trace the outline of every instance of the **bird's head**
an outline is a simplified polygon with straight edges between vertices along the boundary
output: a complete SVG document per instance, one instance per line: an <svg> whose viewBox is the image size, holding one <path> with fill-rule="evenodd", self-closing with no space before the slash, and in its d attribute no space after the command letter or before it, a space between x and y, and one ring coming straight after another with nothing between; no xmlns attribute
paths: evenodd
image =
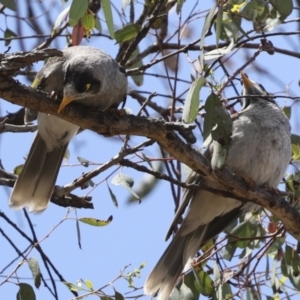
<svg viewBox="0 0 300 300"><path fill-rule="evenodd" d="M268 97L268 93L262 85L251 80L248 77L245 73L241 72L242 82L243 88L242 95L245 96L243 100L243 109L244 109L253 103L254 104L263 101L264 103L269 102L276 104L275 103L274 99L270 97ZM259 97L259 96L263 96L264 97Z"/></svg>

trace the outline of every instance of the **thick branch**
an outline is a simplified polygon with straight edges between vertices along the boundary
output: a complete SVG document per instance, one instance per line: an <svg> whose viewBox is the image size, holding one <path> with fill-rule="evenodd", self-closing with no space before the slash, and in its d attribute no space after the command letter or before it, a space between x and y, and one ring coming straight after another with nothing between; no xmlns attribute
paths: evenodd
<svg viewBox="0 0 300 300"><path fill-rule="evenodd" d="M58 103L53 101L47 94L40 92L24 86L10 78L0 78L0 96L10 102L28 107L45 113L49 113L63 118L84 128L89 129L106 136L121 135L134 135L147 137L156 141L175 158L186 164L195 171L211 180L219 182L228 192L228 195L244 201L249 201L264 207L269 210L283 222L287 230L300 242L300 216L299 212L283 199L277 190L254 186L252 182L232 173L227 169L221 170L212 170L209 162L200 154L190 146L184 143L174 132L169 130L164 121L155 119L150 119L128 115L122 116L119 114L97 112L76 104L72 104L60 114L57 113Z"/></svg>

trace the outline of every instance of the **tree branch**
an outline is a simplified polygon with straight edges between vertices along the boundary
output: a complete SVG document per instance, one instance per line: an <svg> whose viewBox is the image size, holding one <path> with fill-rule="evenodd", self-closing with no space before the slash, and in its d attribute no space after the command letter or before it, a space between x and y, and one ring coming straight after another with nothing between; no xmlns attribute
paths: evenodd
<svg viewBox="0 0 300 300"><path fill-rule="evenodd" d="M106 136L123 135L134 135L146 137L156 141L172 156L176 159L187 165L195 171L210 180L218 182L224 187L220 192L228 191L228 195L243 201L249 201L264 207L269 210L282 221L287 231L300 242L300 213L286 201L283 198L277 190L273 189L267 189L253 185L252 181L244 178L232 173L226 168L223 170L212 170L209 161L172 131L166 123L162 120L118 114L110 112L98 112L79 105L75 103L66 108L61 114L57 113L59 103L50 98L46 93L32 89L23 85L9 77L6 78L2 76L0 79L0 96L4 99L12 103L28 107L32 109L58 116L66 120L85 128Z"/></svg>

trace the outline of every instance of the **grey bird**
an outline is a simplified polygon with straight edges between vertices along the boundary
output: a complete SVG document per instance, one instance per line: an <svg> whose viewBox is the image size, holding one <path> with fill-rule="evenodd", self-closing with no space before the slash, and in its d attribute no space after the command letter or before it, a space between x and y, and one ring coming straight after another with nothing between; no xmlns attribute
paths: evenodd
<svg viewBox="0 0 300 300"><path fill-rule="evenodd" d="M94 110L99 110L103 111L111 107L117 107L120 103L126 99L127 91L127 80L125 70L117 64L115 60L101 50L90 46L75 46L63 50L63 56L50 58L44 66L38 73L31 87L43 90L56 95L62 95L63 99L59 107L58 113L70 103L75 101ZM28 206L30 212L41 212L46 208L53 192L58 173L68 144L72 138L79 131L79 126L63 120L57 117L38 112L37 116L38 126L38 131L35 137L27 158L22 170L16 181L9 200L9 206L14 209L20 209Z"/></svg>
<svg viewBox="0 0 300 300"><path fill-rule="evenodd" d="M258 186L264 184L275 188L281 181L289 164L291 157L290 125L288 119L271 97L265 97L268 95L262 86L250 80L245 74L241 73L243 84L243 95L252 97L244 97L241 111L232 116L232 132L226 161L226 165L232 172L252 178ZM178 223L179 219L187 207L187 211L180 227L169 245L147 279L144 285L145 294L154 296L158 293L157 300L167 300L178 278L183 270L189 269L191 261L201 246L220 233L237 218L255 207L252 203L243 203L234 199L223 197L201 189L203 185L221 189L219 184L208 180L193 172L188 179L188 183L195 183L201 186L195 190L189 189L185 190L181 204L176 214L166 238L167 240L172 233L173 229ZM214 150L212 143L205 153L206 159L211 159Z"/></svg>

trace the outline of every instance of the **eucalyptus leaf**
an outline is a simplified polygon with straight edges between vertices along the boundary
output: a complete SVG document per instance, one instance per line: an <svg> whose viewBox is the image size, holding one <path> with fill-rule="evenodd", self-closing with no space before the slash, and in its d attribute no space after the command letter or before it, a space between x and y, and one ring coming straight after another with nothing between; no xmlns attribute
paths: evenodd
<svg viewBox="0 0 300 300"><path fill-rule="evenodd" d="M35 258L32 257L28 259L27 262L32 274L34 281L35 287L38 288L40 287L41 281L41 274L38 262Z"/></svg>
<svg viewBox="0 0 300 300"><path fill-rule="evenodd" d="M114 32L114 38L116 39L117 43L124 43L122 42L128 41L132 39L137 35L141 28L141 25L137 24L128 24L119 29Z"/></svg>
<svg viewBox="0 0 300 300"><path fill-rule="evenodd" d="M113 217L111 216L106 220L101 220L93 218L82 218L78 219L80 222L90 225L98 227L102 227L107 225L110 224L113 219Z"/></svg>
<svg viewBox="0 0 300 300"><path fill-rule="evenodd" d="M19 300L36 300L36 297L33 289L29 284L25 283L20 283L18 284L19 288L19 291L18 291L16 299Z"/></svg>
<svg viewBox="0 0 300 300"><path fill-rule="evenodd" d="M16 4L14 0L0 0L0 4L1 3L6 7L11 10L16 11L17 9L17 8Z"/></svg>
<svg viewBox="0 0 300 300"><path fill-rule="evenodd" d="M196 118L198 114L199 108L199 101L200 103L199 97L199 93L201 88L205 85L206 81L205 77L202 76L192 82L191 86L187 95L183 109L182 118L185 123L193 123Z"/></svg>
<svg viewBox="0 0 300 300"><path fill-rule="evenodd" d="M73 0L73 1L70 7L69 16L69 22L70 26L74 27L83 16L84 16L88 9L88 0Z"/></svg>
<svg viewBox="0 0 300 300"><path fill-rule="evenodd" d="M127 189L133 196L140 200L141 200L139 196L132 190L132 187L134 183L133 179L129 176L124 174L117 174L112 180L112 184L116 185L120 185Z"/></svg>
<svg viewBox="0 0 300 300"><path fill-rule="evenodd" d="M113 17L112 13L110 0L101 0L102 7L104 14L110 36L113 40L115 38L114 27Z"/></svg>

